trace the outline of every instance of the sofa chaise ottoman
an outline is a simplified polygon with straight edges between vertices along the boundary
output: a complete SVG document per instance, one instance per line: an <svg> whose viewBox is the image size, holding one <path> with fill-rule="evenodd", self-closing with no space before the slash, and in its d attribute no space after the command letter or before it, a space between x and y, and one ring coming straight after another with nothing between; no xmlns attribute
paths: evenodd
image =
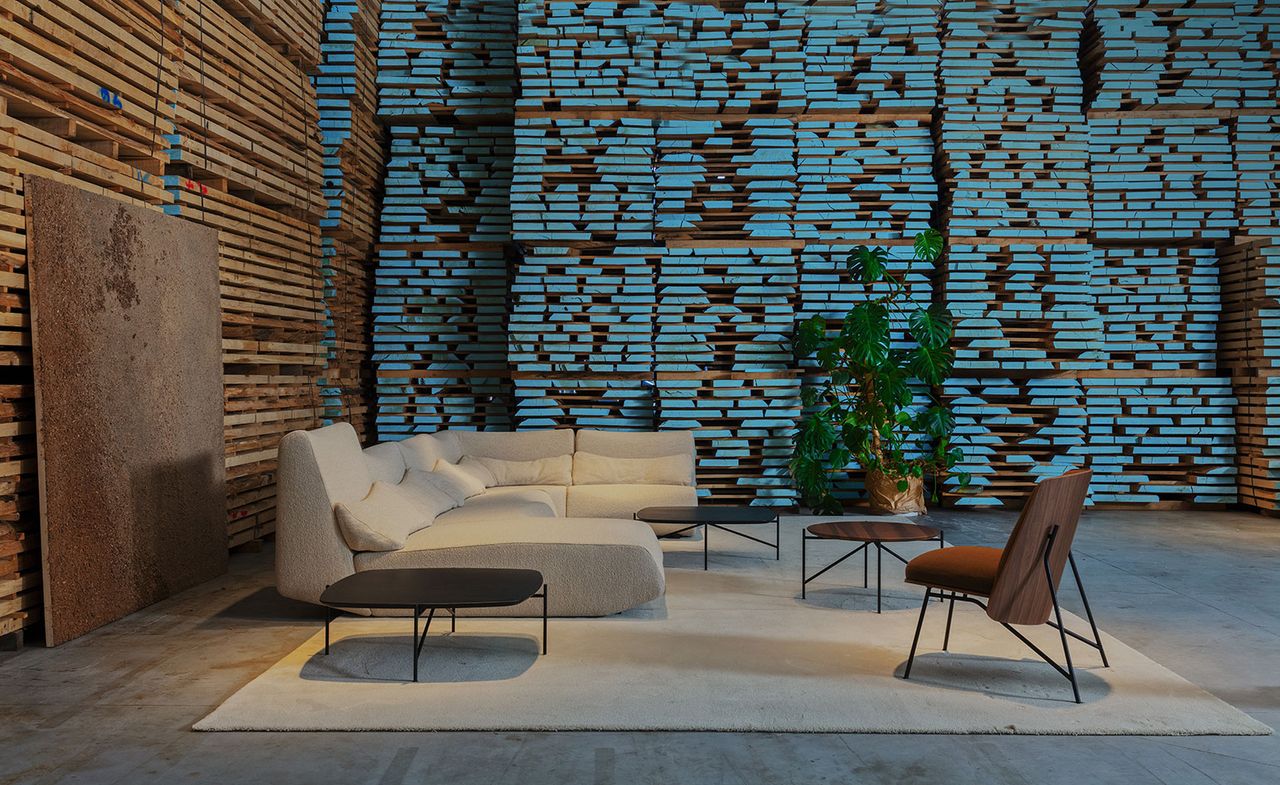
<svg viewBox="0 0 1280 785"><path fill-rule="evenodd" d="M665 587L662 555L653 526L633 520L634 513L649 505L696 505L693 437L689 431L645 433L563 429L506 433L448 430L362 448L351 425L340 423L310 431L294 431L282 440L279 453L276 564L278 590L285 596L316 604L325 587L359 570L405 567L490 567L536 569L542 573L550 589L550 612L557 616L600 616L620 612L660 597ZM492 609L494 615L539 615L541 603L533 601L510 608Z"/></svg>

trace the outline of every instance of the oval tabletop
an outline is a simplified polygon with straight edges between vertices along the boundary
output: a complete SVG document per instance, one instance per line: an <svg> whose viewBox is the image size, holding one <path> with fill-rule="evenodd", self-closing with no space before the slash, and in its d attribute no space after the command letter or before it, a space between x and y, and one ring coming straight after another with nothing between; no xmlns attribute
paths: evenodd
<svg viewBox="0 0 1280 785"><path fill-rule="evenodd" d="M778 512L774 508L743 506L655 506L642 509L636 513L636 519L648 523L697 525L702 524L755 524L774 523L778 517Z"/></svg>
<svg viewBox="0 0 1280 785"><path fill-rule="evenodd" d="M815 523L806 528L807 532L817 538L858 541L899 542L929 540L937 538L941 532L939 528L920 524L871 519L857 519Z"/></svg>
<svg viewBox="0 0 1280 785"><path fill-rule="evenodd" d="M534 596L544 584L541 572L527 569L481 568L395 568L360 571L344 578L326 588L319 599L322 604L335 607L374 608L464 608L513 606Z"/></svg>

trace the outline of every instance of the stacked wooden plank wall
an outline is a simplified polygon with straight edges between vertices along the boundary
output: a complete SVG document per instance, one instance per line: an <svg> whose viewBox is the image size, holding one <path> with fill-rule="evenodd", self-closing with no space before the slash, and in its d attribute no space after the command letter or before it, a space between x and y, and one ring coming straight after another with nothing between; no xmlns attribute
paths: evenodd
<svg viewBox="0 0 1280 785"><path fill-rule="evenodd" d="M513 103L515 92L515 0L383 0L378 59L379 114L387 127L389 146L377 262L373 328L378 436L383 440L445 427L509 427L512 407L506 333L512 215L509 204L513 155Z"/></svg>
<svg viewBox="0 0 1280 785"><path fill-rule="evenodd" d="M841 261L857 243L903 246L925 225L942 228L950 249L936 269L910 269L904 247L897 253L916 299L946 302L958 315L958 370L942 392L956 407L972 487L945 486L947 502L968 505L1018 505L1038 479L1077 465L1095 468L1093 502L1162 506L1235 502L1271 508L1280 476L1280 440L1267 425L1280 408L1272 383L1271 266L1277 261L1277 47L1276 9L1262 0L741 0L518 0L513 67L501 42L512 26L506 9L481 20L466 0L400 3L384 22L381 80L383 116L414 120L394 129L378 286L379 434L389 438L422 428L575 426L698 429L702 491L713 500L792 504L784 468L806 368L792 360L788 337L796 320L822 313L835 321L859 295L841 271Z"/></svg>
<svg viewBox="0 0 1280 785"><path fill-rule="evenodd" d="M324 421L350 421L364 441L373 439L373 413L372 340L373 256L377 234L385 156L385 135L377 111L377 75L378 29L381 4L378 0L328 0L325 10L320 66L314 79L318 101L323 150L325 213L320 223L324 286L326 367L323 383Z"/></svg>
<svg viewBox="0 0 1280 785"><path fill-rule="evenodd" d="M275 447L280 435L293 428L316 426L321 416L319 381L324 365L320 222L324 207L317 103L308 76L320 60L320 2L283 0L55 0L8 0L0 5L0 278L5 306L0 321L0 432L4 452L0 499L0 635L37 623L41 616L30 344L28 336L22 175L37 174L184 217L220 229L230 544L236 546L269 534L273 529Z"/></svg>

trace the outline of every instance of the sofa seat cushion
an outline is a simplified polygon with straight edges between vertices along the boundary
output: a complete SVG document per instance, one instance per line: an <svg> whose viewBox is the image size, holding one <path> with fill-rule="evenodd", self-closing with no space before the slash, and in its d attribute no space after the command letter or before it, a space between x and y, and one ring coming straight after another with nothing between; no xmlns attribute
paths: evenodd
<svg viewBox="0 0 1280 785"><path fill-rule="evenodd" d="M557 616L601 616L619 612L660 597L665 587L661 549L650 527L633 521L602 519L530 518L513 527L505 520L474 521L464 526L434 526L411 535L402 549L393 552L356 554L355 562L357 570L422 567L477 567L534 569L541 572L547 582L551 613ZM542 600L534 599L514 608L491 609L491 615L540 615Z"/></svg>
<svg viewBox="0 0 1280 785"><path fill-rule="evenodd" d="M449 511L436 518L436 523L442 525L494 521L512 523L531 518L545 518L561 516L563 508L563 488L553 489L559 492L555 495L546 488L535 486L512 486L501 488L493 488L470 498L460 507ZM557 494L561 501L557 504Z"/></svg>
<svg viewBox="0 0 1280 785"><path fill-rule="evenodd" d="M651 506L693 506L697 504L697 491L691 486L609 484L604 485L574 485L567 489L566 515L571 518L616 518L631 519L641 509ZM653 525L653 531L659 535L667 534L687 527L676 525L659 525Z"/></svg>

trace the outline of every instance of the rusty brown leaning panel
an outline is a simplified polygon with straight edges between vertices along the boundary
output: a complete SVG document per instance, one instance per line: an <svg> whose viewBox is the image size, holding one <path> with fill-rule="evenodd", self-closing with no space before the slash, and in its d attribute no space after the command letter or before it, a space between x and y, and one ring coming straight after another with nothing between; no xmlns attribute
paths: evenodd
<svg viewBox="0 0 1280 785"><path fill-rule="evenodd" d="M33 329L46 640L54 646L227 570L223 450L223 404L217 231L42 178L28 178L25 184Z"/></svg>

